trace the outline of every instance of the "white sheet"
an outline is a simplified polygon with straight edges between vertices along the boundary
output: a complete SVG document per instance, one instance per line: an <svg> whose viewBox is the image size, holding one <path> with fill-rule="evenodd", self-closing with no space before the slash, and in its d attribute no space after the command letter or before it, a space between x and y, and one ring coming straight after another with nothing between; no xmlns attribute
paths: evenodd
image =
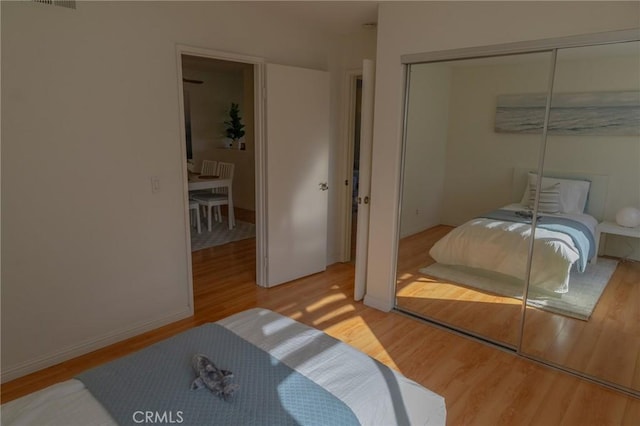
<svg viewBox="0 0 640 426"><path fill-rule="evenodd" d="M436 262L448 265L458 265L497 272L523 280L525 279L531 229L530 225L526 224L482 218L475 218L454 229L434 245L429 253ZM530 284L544 290L559 293L567 293L572 264L579 259L579 252L571 238L563 233L538 228L535 233L535 237L530 280ZM542 214L542 216L561 216L584 223L593 233L597 224L596 219L586 214ZM523 210L523 205L513 204L502 208L510 210Z"/></svg>
<svg viewBox="0 0 640 426"><path fill-rule="evenodd" d="M413 425L445 425L446 407L443 398L392 370L380 370L375 362L365 354L344 343L334 339L322 332L268 310L256 308L229 317L217 322L270 353L276 358L325 388L348 405L363 425L391 425L406 421ZM112 425L116 424L107 412L78 380L69 380L2 405L2 425ZM390 392L393 388L401 395L401 399L392 399Z"/></svg>

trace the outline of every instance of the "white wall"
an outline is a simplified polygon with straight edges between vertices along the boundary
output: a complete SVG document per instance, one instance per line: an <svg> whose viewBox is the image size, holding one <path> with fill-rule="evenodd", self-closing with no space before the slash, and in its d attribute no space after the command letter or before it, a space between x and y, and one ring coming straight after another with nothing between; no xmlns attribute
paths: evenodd
<svg viewBox="0 0 640 426"><path fill-rule="evenodd" d="M547 93L551 58L549 52L509 57L516 64L502 64L501 59L479 66L454 66L451 85L452 89L450 112L449 135L447 150L445 194L442 210L441 223L457 226L475 216L511 203L513 167L537 169L542 139L542 134L524 134L496 133L494 129L497 95L532 93Z"/></svg>
<svg viewBox="0 0 640 426"><path fill-rule="evenodd" d="M410 81L410 93L408 107L406 145L404 156L404 168L400 236L402 237L416 233L439 224L444 193L445 173L449 111L451 71L446 65L433 64L412 67Z"/></svg>
<svg viewBox="0 0 640 426"><path fill-rule="evenodd" d="M5 381L133 334L192 314L192 305L187 248L184 174L181 154L176 43L260 57L270 62L342 72L332 61L338 49L330 37L314 32L293 21L270 15L267 7L226 2L78 2L77 11L29 2L2 2L2 294L2 370ZM150 177L160 178L160 191L152 195Z"/></svg>
<svg viewBox="0 0 640 426"><path fill-rule="evenodd" d="M243 124L250 125L246 120L245 113L247 107L243 103L243 70L201 70L191 69L183 66L183 76L188 79L194 79L204 82L200 84L185 84L185 92L189 91L192 140L192 144L195 164L201 164L203 152L216 148L227 148L229 141L226 136L224 121L229 120L228 111L232 102L238 103ZM252 67L251 63L246 66Z"/></svg>
<svg viewBox="0 0 640 426"><path fill-rule="evenodd" d="M373 158L372 196L367 293L364 303L385 310L391 309L394 302L394 269L397 239L396 226L398 217L399 177L403 75L400 57L404 54L434 51L616 30L637 27L640 17L640 4L629 2L448 2L401 3L387 2L379 6L377 52L377 68Z"/></svg>

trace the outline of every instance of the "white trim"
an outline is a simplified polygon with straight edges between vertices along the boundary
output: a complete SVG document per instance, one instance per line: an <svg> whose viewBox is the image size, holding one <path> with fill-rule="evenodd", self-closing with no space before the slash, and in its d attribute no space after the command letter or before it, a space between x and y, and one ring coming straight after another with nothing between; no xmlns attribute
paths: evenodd
<svg viewBox="0 0 640 426"><path fill-rule="evenodd" d="M182 64L182 50L179 45L176 49L177 80L178 88L179 116L178 118L180 130L180 139L181 171L184 189L183 192L183 207L184 212L183 219L183 224L185 231L186 239L185 252L186 250L188 303L192 317L194 314L194 305L193 282L192 265L191 248L189 207L188 186L188 175L186 145L185 115L184 98Z"/></svg>
<svg viewBox="0 0 640 426"><path fill-rule="evenodd" d="M256 224L256 282L259 287L267 287L267 243L268 239L267 230L267 223L268 215L266 190L267 186L267 181L266 164L267 159L265 117L266 112L265 105L266 100L265 87L265 66L264 62L254 63L254 111L255 143L254 147L255 157Z"/></svg>
<svg viewBox="0 0 640 426"><path fill-rule="evenodd" d="M549 51L556 49L608 44L640 40L640 28L634 28L625 30L596 33L554 38L491 45L447 50L403 55L401 57L401 64L412 64L459 59L468 59L492 56Z"/></svg>
<svg viewBox="0 0 640 426"><path fill-rule="evenodd" d="M366 294L364 298L364 303L365 305L376 309L385 312L389 312L393 309L394 305L394 298L387 300L380 299L370 295L371 294Z"/></svg>
<svg viewBox="0 0 640 426"><path fill-rule="evenodd" d="M211 49L195 47L186 45L178 44L177 49L183 54L222 60L227 61L239 62L253 64L261 64L265 62L263 58L222 51L212 50Z"/></svg>
<svg viewBox="0 0 640 426"><path fill-rule="evenodd" d="M343 82L343 108L342 155L344 159L343 168L343 178L340 182L340 186L344 191L341 198L341 238L342 243L339 258L342 263L351 261L352 206L353 176L354 149L356 93L357 79L362 76L362 68L345 71ZM342 184L345 180L349 182L346 186Z"/></svg>
<svg viewBox="0 0 640 426"><path fill-rule="evenodd" d="M410 65L403 64L402 80L403 94L401 112L402 125L398 130L399 134L397 136L400 141L400 166L398 170L397 181L397 204L393 214L393 223L395 224L392 236L394 242L391 252L391 264L389 281L390 285L387 287L388 293L388 297L394 307L397 306L396 294L397 292L397 270L400 236L400 223L402 212L404 177L407 125L407 115L409 99L410 85Z"/></svg>
<svg viewBox="0 0 640 426"><path fill-rule="evenodd" d="M53 353L53 354L41 356L7 369L3 369L0 382L4 383L51 366L74 358L105 347L111 344L119 342L131 337L156 329L163 326L193 316L193 307L189 305L186 309L176 312L164 317L151 321L140 323L132 327L108 333L100 337L89 339L79 344L69 346Z"/></svg>
<svg viewBox="0 0 640 426"><path fill-rule="evenodd" d="M266 246L267 238L265 226L266 220L266 165L264 126L264 58L257 57L184 45L176 44L179 94L180 146L182 165L183 192L185 232L187 236L187 267L190 305L193 312L193 295L192 260L190 238L190 228L188 204L188 174L186 166L186 145L184 123L184 100L182 84L182 61L181 57L183 54L227 61L247 63L254 65L254 105L255 153L256 225L256 281L259 286L265 286Z"/></svg>

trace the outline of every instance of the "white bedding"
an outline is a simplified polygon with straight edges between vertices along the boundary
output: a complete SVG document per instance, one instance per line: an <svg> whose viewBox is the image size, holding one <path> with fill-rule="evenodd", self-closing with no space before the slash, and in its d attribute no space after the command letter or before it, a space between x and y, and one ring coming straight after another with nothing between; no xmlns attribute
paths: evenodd
<svg viewBox="0 0 640 426"><path fill-rule="evenodd" d="M529 224L482 218L475 218L455 228L432 247L429 253L436 262L448 265L457 265L492 271L511 276L523 280L525 279L531 229ZM579 259L579 252L570 236L562 233L539 228L535 232L535 236L530 281L530 285L556 293L567 293L572 265ZM592 216L576 213L564 214L557 215L582 222L594 233L597 222ZM510 210L523 210L522 204L513 204L502 208ZM557 216L551 214L541 216Z"/></svg>
<svg viewBox="0 0 640 426"><path fill-rule="evenodd" d="M256 308L229 317L217 322L269 353L273 356L326 389L350 407L360 422L365 425L392 425L407 422L412 425L445 425L446 407L443 398L391 369L380 369L378 364L365 354L317 330L268 310ZM2 405L2 425L116 425L111 417L80 381L72 379ZM391 397L392 391L401 397Z"/></svg>

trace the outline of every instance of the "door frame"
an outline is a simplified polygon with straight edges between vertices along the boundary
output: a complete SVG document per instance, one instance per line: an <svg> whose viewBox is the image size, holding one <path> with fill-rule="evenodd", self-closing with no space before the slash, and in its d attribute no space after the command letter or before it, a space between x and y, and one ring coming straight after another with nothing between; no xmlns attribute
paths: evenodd
<svg viewBox="0 0 640 426"><path fill-rule="evenodd" d="M340 262L351 262L352 205L353 175L355 124L357 79L362 78L363 70L362 68L347 70L344 75L343 84L343 97L342 104L343 110L342 143L342 157L344 158L343 171L344 192L341 198L341 218L340 239L341 243L339 255Z"/></svg>
<svg viewBox="0 0 640 426"><path fill-rule="evenodd" d="M182 54L226 61L247 63L254 65L254 119L255 139L254 143L255 161L256 235L256 282L258 286L264 287L266 282L266 245L267 241L266 228L266 154L264 124L264 86L265 62L264 58L178 44L176 44L176 58L179 105L180 146L182 178L183 183L184 225L186 239L187 275L191 308L193 314L193 279L189 212L188 179L185 126L184 119L184 103L182 63Z"/></svg>

